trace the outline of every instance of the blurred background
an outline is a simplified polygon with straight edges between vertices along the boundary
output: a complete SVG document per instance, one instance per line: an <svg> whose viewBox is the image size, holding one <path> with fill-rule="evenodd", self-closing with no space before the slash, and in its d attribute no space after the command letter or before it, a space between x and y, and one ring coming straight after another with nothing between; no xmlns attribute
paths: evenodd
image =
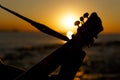
<svg viewBox="0 0 120 80"><path fill-rule="evenodd" d="M90 14L93 12L97 12L98 16L101 18L104 29L100 34L96 40L94 46L89 48L85 47L84 49L87 53L82 66L80 68L75 77L75 80L119 80L120 78L120 69L119 71L120 63L120 32L120 21L119 23L120 13L119 9L120 7L120 1L118 0L65 0L15 0L0 0L0 4L27 17L35 21L46 25L50 28L66 36L68 36L76 32L77 27L75 25L74 27L74 22L80 18L86 11ZM58 48L67 42L51 36L41 32L34 27L28 23L24 21L9 13L2 9L0 9L0 55L1 59L6 63L4 64L13 65L27 70L45 57L50 54Z"/></svg>

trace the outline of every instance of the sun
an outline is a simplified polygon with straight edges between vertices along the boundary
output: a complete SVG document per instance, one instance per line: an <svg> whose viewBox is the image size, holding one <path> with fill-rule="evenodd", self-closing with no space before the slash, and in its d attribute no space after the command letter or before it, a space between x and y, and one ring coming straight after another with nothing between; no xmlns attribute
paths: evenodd
<svg viewBox="0 0 120 80"><path fill-rule="evenodd" d="M72 28L73 25L74 27L74 20L73 16L69 15L68 15L64 17L63 24L68 27L71 28Z"/></svg>
<svg viewBox="0 0 120 80"><path fill-rule="evenodd" d="M70 39L72 39L72 35L75 34L76 34L77 28L74 24L75 21L78 20L78 15L74 13L68 13L61 15L59 21L61 28L59 29L65 32L64 34L66 34L66 36Z"/></svg>
<svg viewBox="0 0 120 80"><path fill-rule="evenodd" d="M63 16L63 18L62 16L60 21L61 25L61 27L62 25L64 29L68 31L71 30L75 29L74 28L74 23L76 20L76 19L75 15L71 14L67 14Z"/></svg>

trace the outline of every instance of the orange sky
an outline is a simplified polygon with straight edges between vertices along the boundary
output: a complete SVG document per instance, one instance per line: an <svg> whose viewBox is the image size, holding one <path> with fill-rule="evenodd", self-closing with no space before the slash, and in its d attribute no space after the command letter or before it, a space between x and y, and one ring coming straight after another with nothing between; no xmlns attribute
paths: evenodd
<svg viewBox="0 0 120 80"><path fill-rule="evenodd" d="M101 33L120 33L120 19L119 21L120 15L120 0L0 0L0 4L4 5L6 7L23 15L31 19L40 23L42 23L59 32L65 32L65 33L70 30L76 29L77 28L73 25L75 20L79 20L79 17L86 12L92 13L93 12L97 12L98 14L101 18L103 23L104 29L105 30ZM38 30L26 22L7 12L1 9L0 10L0 30L11 30L28 31L38 31ZM68 22L68 18L70 20L71 18L71 22Z"/></svg>

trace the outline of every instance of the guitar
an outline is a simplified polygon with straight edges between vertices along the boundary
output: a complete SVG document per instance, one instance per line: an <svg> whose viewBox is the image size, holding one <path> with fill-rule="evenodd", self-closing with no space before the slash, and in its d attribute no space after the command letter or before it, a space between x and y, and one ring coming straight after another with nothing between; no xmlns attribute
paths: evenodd
<svg viewBox="0 0 120 80"><path fill-rule="evenodd" d="M86 54L83 50L82 48L86 46L92 46L92 43L93 45L95 39L97 38L99 33L104 30L103 29L102 22L100 18L97 14L98 13L94 12L88 17L88 13L84 13L86 14L84 16L80 18L80 21L76 21L75 24L76 25L78 26L77 32L73 37L72 39L68 41L63 45L52 53L35 65L30 69L15 79L16 80L47 80L73 80L74 77L76 73L82 64L84 58ZM61 66L60 71L56 79L52 79L52 76L48 77L48 75L52 73L58 66ZM86 22L84 22L84 18L87 16L87 19L88 18ZM80 27L79 25L81 21L82 23L82 24Z"/></svg>

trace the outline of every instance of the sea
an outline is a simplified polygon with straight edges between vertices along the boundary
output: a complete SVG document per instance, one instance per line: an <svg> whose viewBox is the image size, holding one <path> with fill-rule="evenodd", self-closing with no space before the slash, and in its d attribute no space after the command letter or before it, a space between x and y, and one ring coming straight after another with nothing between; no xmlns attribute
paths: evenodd
<svg viewBox="0 0 120 80"><path fill-rule="evenodd" d="M7 65L12 65L27 70L34 66L36 64L49 55L60 47L66 43L67 42L54 37L41 32L0 32L0 57L3 62ZM120 40L120 34L100 34L99 36L98 34L98 39L95 39L95 42L93 46L91 47L86 47L82 49L87 53L84 60L83 63L78 71L75 76L74 80L120 80ZM52 73L50 74L52 75L56 74L59 72L59 68Z"/></svg>

